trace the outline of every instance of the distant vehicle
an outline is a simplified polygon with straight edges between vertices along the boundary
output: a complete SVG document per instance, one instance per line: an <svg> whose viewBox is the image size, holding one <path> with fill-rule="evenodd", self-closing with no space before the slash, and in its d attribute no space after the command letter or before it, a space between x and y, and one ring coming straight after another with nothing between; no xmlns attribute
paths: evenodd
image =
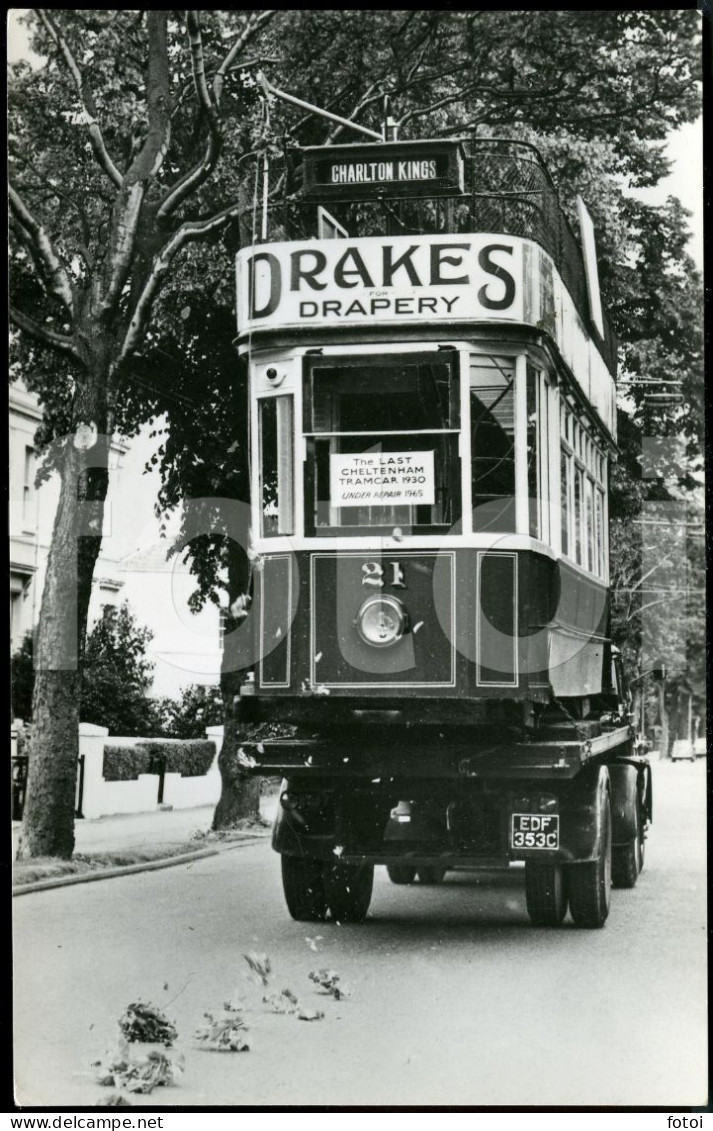
<svg viewBox="0 0 713 1131"><path fill-rule="evenodd" d="M707 753L707 741L705 737L700 737L695 740L693 744L693 751L696 758L701 757L706 757Z"/></svg>
<svg viewBox="0 0 713 1131"><path fill-rule="evenodd" d="M674 741L671 753L671 760L687 760L694 761L696 756L694 745L690 739L678 739Z"/></svg>

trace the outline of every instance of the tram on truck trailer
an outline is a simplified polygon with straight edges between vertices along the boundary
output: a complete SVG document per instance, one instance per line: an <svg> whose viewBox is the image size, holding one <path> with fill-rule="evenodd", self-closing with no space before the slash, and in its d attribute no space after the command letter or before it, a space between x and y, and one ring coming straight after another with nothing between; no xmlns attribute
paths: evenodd
<svg viewBox="0 0 713 1131"><path fill-rule="evenodd" d="M610 640L607 486L609 465L616 452L616 345L599 298L592 224L580 201L580 244L561 210L553 184L535 148L517 141L461 139L310 147L290 154L287 204L265 213L263 239L237 253L238 351L248 372L251 411L253 544L256 555L252 612L258 661L241 688L240 717L247 723L281 723L286 736L242 742L242 757L255 774L283 776L274 834L289 913L298 920L362 921L369 907L375 865L385 865L395 884L436 883L457 866L488 869L524 862L527 909L533 925L558 926L568 910L578 926L600 927L610 911L610 886L633 887L643 864L645 835L652 816L650 767L636 746L620 659Z"/></svg>

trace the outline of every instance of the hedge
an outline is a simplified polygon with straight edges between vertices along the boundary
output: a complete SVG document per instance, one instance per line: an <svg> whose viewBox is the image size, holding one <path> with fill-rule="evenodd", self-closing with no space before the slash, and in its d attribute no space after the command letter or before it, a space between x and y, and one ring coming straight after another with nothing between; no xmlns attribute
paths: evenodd
<svg viewBox="0 0 713 1131"><path fill-rule="evenodd" d="M107 781L123 781L136 780L140 774L154 773L159 774L163 764L166 773L178 773L183 777L193 777L204 776L212 765L216 751L215 742L208 740L145 740L129 746L104 745L103 778Z"/></svg>

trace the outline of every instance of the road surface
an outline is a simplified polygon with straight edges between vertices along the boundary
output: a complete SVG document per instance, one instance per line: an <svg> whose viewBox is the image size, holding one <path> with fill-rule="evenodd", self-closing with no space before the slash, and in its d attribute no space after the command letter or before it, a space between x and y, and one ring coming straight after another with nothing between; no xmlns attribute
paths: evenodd
<svg viewBox="0 0 713 1131"><path fill-rule="evenodd" d="M165 1106L272 1105L697 1106L706 1103L705 763L655 765L654 816L645 869L634 891L613 891L611 917L603 930L532 929L526 917L521 871L483 878L454 872L440 888L393 887L380 867L369 917L365 925L299 924L289 919L283 905L277 857L265 841L172 869L22 896L14 901L16 1002L15 1023L16 1091L18 1103L48 1107L94 1105L106 1092L94 1082L89 1064L117 1032L116 1021L128 1003L141 999L163 1004L178 1026L187 1069L179 1087L158 1089L143 1102ZM248 1001L251 1051L223 1055L199 1050L190 1038L207 1010L218 1009L237 990ZM291 988L305 1005L325 1011L324 1020L309 1022L267 1012L260 989L245 979L245 951L267 952L273 964L272 989ZM318 966L336 969L354 993L341 1003L317 993L307 974Z"/></svg>

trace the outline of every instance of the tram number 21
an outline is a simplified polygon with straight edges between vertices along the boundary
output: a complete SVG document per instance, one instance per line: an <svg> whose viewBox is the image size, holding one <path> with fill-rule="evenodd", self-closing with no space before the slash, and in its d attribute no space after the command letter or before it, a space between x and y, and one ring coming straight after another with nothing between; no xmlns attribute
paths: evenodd
<svg viewBox="0 0 713 1131"><path fill-rule="evenodd" d="M372 561L362 564L362 586L383 587L387 585L393 588L406 588L403 570L399 561L391 561L387 563L387 570L381 563Z"/></svg>

